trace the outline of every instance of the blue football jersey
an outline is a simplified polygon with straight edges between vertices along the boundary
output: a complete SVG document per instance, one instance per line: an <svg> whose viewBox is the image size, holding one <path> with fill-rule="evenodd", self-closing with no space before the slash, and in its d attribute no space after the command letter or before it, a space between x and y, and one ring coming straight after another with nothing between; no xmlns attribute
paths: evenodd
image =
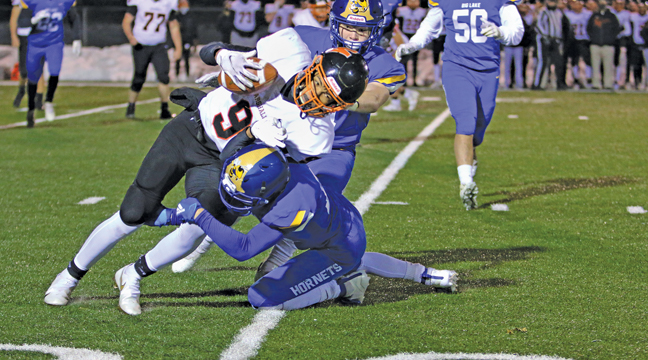
<svg viewBox="0 0 648 360"><path fill-rule="evenodd" d="M40 11L47 10L50 17L43 18L34 26L28 38L29 46L45 47L57 43L63 42L64 38L63 20L70 8L74 5L76 0L22 0L22 6L31 10L34 16Z"/></svg>
<svg viewBox="0 0 648 360"><path fill-rule="evenodd" d="M350 219L361 217L358 211L349 200L333 191L326 192L308 166L304 164L296 164L290 163L290 180L285 189L275 202L270 210L265 213L254 212L255 216L265 225L283 232L285 237L294 241L297 248L304 249L320 248L332 245L339 241L345 241L353 224Z"/></svg>
<svg viewBox="0 0 648 360"><path fill-rule="evenodd" d="M369 83L374 82L380 83L387 87L391 95L401 86L406 82L406 72L404 66L398 62L383 49L377 46L372 46L363 56L367 62L369 70ZM335 139L333 144L333 148L345 148L354 146L360 142L361 132L366 128L371 114L345 111L338 111L335 117ZM295 29L310 50L313 57L331 48L336 46L330 34L330 29L324 29L307 26L296 26Z"/></svg>
<svg viewBox="0 0 648 360"><path fill-rule="evenodd" d="M501 7L507 4L516 4L512 0L482 0L472 1L442 0L428 0L429 8L441 8L444 14L443 19L447 34L444 47L443 61L449 61L477 70L491 70L499 67L500 61L500 41L481 35L482 20L488 20L498 26L502 25L499 12Z"/></svg>

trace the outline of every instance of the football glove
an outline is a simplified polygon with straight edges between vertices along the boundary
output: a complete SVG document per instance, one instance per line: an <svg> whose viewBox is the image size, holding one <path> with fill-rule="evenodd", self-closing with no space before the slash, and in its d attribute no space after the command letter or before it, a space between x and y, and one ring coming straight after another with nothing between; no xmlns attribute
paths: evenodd
<svg viewBox="0 0 648 360"><path fill-rule="evenodd" d="M196 198L186 198L181 201L178 205L176 209L176 213L177 221L181 223L185 223L196 224L196 219L194 218L205 210L200 203Z"/></svg>
<svg viewBox="0 0 648 360"><path fill-rule="evenodd" d="M207 74L202 76L196 80L195 79L195 83L199 85L200 88L211 87L216 88L220 86L219 79L220 71L209 73Z"/></svg>
<svg viewBox="0 0 648 360"><path fill-rule="evenodd" d="M222 69L242 91L248 90L245 88L253 88L253 84L252 81L259 81L259 77L256 75L248 71L247 68L252 68L258 70L263 69L263 66L247 59L256 55L256 49L245 53L221 49L216 57L217 64L221 66Z"/></svg>
<svg viewBox="0 0 648 360"><path fill-rule="evenodd" d="M481 30L481 34L487 37L491 37L496 39L500 39L502 37L502 33L498 26L495 24L487 20L482 20Z"/></svg>
<svg viewBox="0 0 648 360"><path fill-rule="evenodd" d="M407 55L411 54L421 49L423 47L417 46L419 45L412 42L411 42L399 45L396 51L394 56L396 60L400 62L402 58L403 57Z"/></svg>
<svg viewBox="0 0 648 360"><path fill-rule="evenodd" d="M77 56L80 56L81 54L82 43L81 40L74 40L72 44L72 53Z"/></svg>
<svg viewBox="0 0 648 360"><path fill-rule="evenodd" d="M37 12L31 19L31 21L32 25L36 25L38 23L43 19L51 17L48 9L44 9Z"/></svg>
<svg viewBox="0 0 648 360"><path fill-rule="evenodd" d="M285 141L287 137L287 130L282 126L281 119L270 119L260 120L253 123L250 130L253 136L267 145L273 147L285 147Z"/></svg>

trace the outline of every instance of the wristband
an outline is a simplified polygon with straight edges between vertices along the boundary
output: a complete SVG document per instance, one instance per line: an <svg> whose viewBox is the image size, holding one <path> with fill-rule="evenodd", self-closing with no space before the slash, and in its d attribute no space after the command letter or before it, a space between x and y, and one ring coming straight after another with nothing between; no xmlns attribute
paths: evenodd
<svg viewBox="0 0 648 360"><path fill-rule="evenodd" d="M347 110L350 111L356 111L359 107L359 102L357 101L355 101L353 105L352 105L345 109Z"/></svg>

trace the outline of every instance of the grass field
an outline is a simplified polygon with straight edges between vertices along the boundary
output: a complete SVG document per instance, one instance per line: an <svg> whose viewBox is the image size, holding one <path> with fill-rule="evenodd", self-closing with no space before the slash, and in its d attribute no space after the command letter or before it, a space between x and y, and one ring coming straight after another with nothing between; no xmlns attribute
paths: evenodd
<svg viewBox="0 0 648 360"><path fill-rule="evenodd" d="M363 359L406 353L461 353L541 355L578 359L648 359L648 214L628 214L627 206L648 206L648 107L645 94L605 94L561 92L500 92L500 102L479 153L480 165L476 180L480 189L480 209L468 212L461 206L453 151L454 121L449 117L412 157L376 201L408 204L374 204L364 215L369 250L443 269L454 269L460 273L459 294L436 293L427 287L403 280L390 280L373 277L363 305L350 307L329 303L288 313L264 340L255 359ZM63 269L95 226L118 210L119 205L142 160L165 123L157 119L158 103L138 106L136 120L125 120L125 109L36 125L36 129L17 128L0 131L0 202L4 223L0 236L0 344L41 344L114 353L129 359L218 359L258 312L248 306L245 295L261 256L240 264L215 248L190 272L175 275L167 268L142 282L144 314L134 318L118 309L118 291L113 288L113 273L151 248L170 229L144 228L122 242L92 268L73 294L73 302L64 308L44 305L43 294L57 273ZM442 101L421 101L415 112L379 113L366 129L346 196L355 202L407 144L446 107L442 91L423 91L422 96L442 97ZM125 102L127 88L61 86L55 101L58 115ZM24 121L25 114L11 108L15 87L1 86L0 126ZM37 352L0 351L0 359L50 359L56 357ZM171 208L185 196L181 187L172 191L163 203ZM76 205L79 201L95 195L106 199L94 205ZM144 88L141 100L157 97L155 88ZM508 204L509 212L491 211L492 203ZM244 231L255 223L250 218L236 226Z"/></svg>

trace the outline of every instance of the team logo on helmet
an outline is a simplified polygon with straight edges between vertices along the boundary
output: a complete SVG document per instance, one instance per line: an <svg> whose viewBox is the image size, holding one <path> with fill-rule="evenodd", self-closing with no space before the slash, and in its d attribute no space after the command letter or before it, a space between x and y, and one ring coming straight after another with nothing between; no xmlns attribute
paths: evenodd
<svg viewBox="0 0 648 360"><path fill-rule="evenodd" d="M370 11L368 0L350 0L347 5L346 9L341 15L349 20L359 22L364 22L375 19L371 16Z"/></svg>
<svg viewBox="0 0 648 360"><path fill-rule="evenodd" d="M242 183L248 171L262 158L276 150L272 148L261 148L249 152L235 159L226 167L227 178L226 187L236 189L237 191L245 193L244 189L242 187Z"/></svg>

